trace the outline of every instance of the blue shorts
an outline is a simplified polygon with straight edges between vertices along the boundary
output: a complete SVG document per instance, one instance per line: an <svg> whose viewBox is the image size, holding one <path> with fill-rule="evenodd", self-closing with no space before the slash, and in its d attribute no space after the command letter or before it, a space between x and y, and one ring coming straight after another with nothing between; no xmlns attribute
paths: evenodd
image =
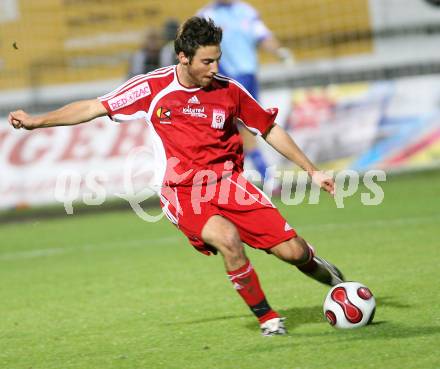
<svg viewBox="0 0 440 369"><path fill-rule="evenodd" d="M252 95L255 100L258 100L259 87L258 86L257 75L253 74L229 75L225 73L222 73L225 75L231 78L232 78L244 86L248 92Z"/></svg>

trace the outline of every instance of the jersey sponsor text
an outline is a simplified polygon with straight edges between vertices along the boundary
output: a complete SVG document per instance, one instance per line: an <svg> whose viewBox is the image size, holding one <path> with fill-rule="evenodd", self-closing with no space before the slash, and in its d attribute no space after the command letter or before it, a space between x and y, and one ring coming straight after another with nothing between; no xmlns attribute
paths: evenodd
<svg viewBox="0 0 440 369"><path fill-rule="evenodd" d="M204 107L200 108L193 108L189 106L185 107L182 109L183 114L189 115L193 117L206 118L207 116L205 113L205 109Z"/></svg>
<svg viewBox="0 0 440 369"><path fill-rule="evenodd" d="M151 94L150 86L149 86L148 82L145 82L128 91L109 100L108 103L112 111L123 108L124 107L130 105L136 101L147 96Z"/></svg>

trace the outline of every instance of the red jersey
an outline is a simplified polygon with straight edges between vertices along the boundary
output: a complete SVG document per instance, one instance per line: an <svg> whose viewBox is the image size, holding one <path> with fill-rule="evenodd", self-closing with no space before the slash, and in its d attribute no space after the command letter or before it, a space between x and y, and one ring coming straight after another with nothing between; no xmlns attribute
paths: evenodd
<svg viewBox="0 0 440 369"><path fill-rule="evenodd" d="M221 76L215 76L210 86L203 88L188 88L179 83L175 66L158 69L148 74L135 76L109 94L99 97L112 119L116 121L125 121L143 118L152 129L152 142L155 158L155 168L158 184L169 186L183 185L192 186L195 175L201 171L212 170L218 180L225 169L225 163L233 163L233 170L241 172L243 168L243 149L235 118L239 119L252 131L260 135L265 133L274 122L278 109L264 110L259 104L237 81Z"/></svg>

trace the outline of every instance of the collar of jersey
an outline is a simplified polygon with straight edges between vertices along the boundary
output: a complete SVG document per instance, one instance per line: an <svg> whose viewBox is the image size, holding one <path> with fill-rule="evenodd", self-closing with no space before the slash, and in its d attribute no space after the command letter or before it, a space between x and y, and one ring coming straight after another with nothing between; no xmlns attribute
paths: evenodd
<svg viewBox="0 0 440 369"><path fill-rule="evenodd" d="M184 86L180 81L178 78L177 73L177 64L174 68L174 79L181 88L182 89L186 91L191 92L197 91L202 89L202 87L189 88Z"/></svg>

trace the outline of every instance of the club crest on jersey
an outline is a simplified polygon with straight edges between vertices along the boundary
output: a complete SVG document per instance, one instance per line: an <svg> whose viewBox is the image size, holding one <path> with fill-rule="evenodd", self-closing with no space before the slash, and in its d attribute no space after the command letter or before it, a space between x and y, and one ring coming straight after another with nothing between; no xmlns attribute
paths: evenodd
<svg viewBox="0 0 440 369"><path fill-rule="evenodd" d="M147 81L143 83L138 85L120 95L117 96L109 100L108 103L113 112L114 111L130 105L134 103L134 102L151 94L150 86Z"/></svg>
<svg viewBox="0 0 440 369"><path fill-rule="evenodd" d="M225 111L217 109L214 109L213 111L213 115L211 127L217 129L223 129L225 122L225 115L226 117Z"/></svg>
<svg viewBox="0 0 440 369"><path fill-rule="evenodd" d="M156 112L156 116L160 119L160 123L165 124L167 123L170 124L171 114L171 110L165 107L159 107Z"/></svg>

